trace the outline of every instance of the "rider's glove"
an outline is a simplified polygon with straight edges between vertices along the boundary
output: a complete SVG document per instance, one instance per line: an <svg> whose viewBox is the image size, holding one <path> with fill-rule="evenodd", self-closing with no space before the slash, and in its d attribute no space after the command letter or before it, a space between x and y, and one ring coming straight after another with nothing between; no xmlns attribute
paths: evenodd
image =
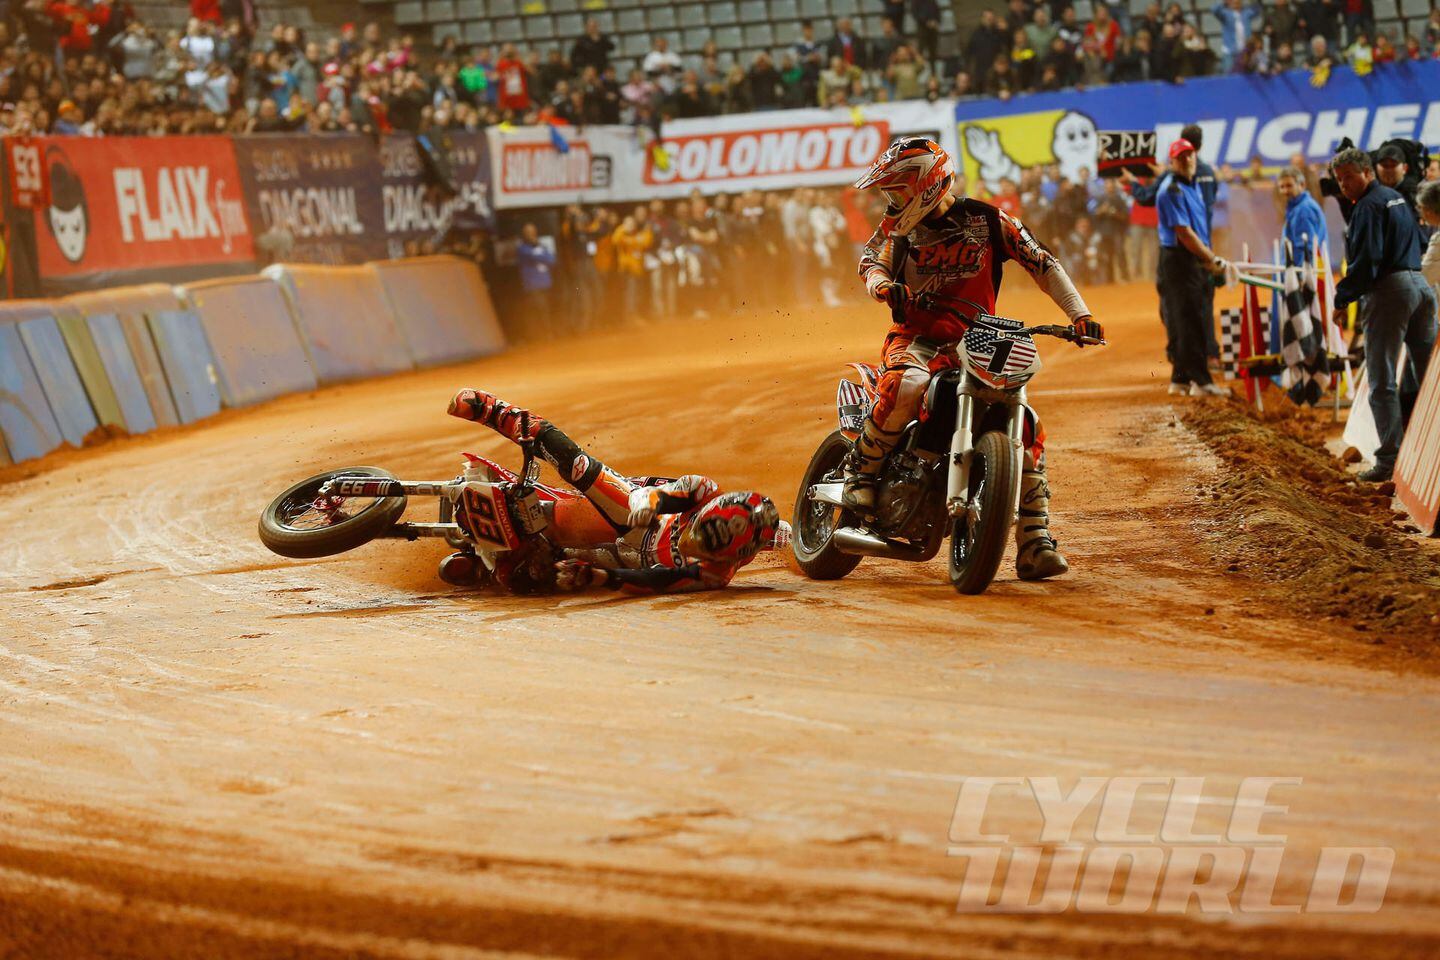
<svg viewBox="0 0 1440 960"><path fill-rule="evenodd" d="M1083 316L1073 321L1073 327L1077 336L1077 346L1084 346L1083 339L1098 340L1104 340L1104 334L1103 327L1090 316Z"/></svg>
<svg viewBox="0 0 1440 960"><path fill-rule="evenodd" d="M583 590L596 585L600 581L604 579L604 570L595 567L590 561L572 559L559 561L555 563L556 577L556 588L561 591L572 592Z"/></svg>
<svg viewBox="0 0 1440 960"><path fill-rule="evenodd" d="M912 301L912 293L906 285L897 281L887 281L877 286L877 296L893 309L904 307Z"/></svg>
<svg viewBox="0 0 1440 960"><path fill-rule="evenodd" d="M658 506L659 496L659 489L652 487L641 487L632 491L629 497L629 506L630 512L626 522L632 527L648 527L653 520Z"/></svg>

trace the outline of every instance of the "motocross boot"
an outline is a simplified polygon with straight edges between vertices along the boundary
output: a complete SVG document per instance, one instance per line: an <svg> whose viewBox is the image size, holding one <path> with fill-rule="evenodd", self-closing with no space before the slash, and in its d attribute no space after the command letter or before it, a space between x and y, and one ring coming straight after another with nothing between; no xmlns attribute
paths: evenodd
<svg viewBox="0 0 1440 960"><path fill-rule="evenodd" d="M844 490L842 494L842 501L847 509L862 513L873 511L878 477L885 459L898 441L899 433L885 431L871 420L866 422L864 430L856 440L842 463L844 474Z"/></svg>
<svg viewBox="0 0 1440 960"><path fill-rule="evenodd" d="M1061 575L1069 571L1068 562L1058 550L1058 544L1050 535L1048 528L1049 491L1043 464L1039 469L1025 469L1022 473L1021 490L1016 530L1017 555L1016 566L1018 577L1023 580L1041 580Z"/></svg>

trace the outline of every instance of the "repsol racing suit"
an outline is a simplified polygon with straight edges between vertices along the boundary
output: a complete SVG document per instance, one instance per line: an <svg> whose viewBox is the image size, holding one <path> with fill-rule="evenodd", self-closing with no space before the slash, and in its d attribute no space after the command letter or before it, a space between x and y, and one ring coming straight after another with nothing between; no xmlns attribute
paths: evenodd
<svg viewBox="0 0 1440 960"><path fill-rule="evenodd" d="M858 268L871 297L886 303L889 285L900 282L913 294L928 292L944 298L969 300L990 313L994 312L1006 261L1016 261L1073 322L1091 313L1057 258L1017 220L989 203L960 197L945 212L922 221L908 237L891 237L882 225L866 244ZM886 335L876 401L854 449L855 468L860 476L876 474L906 425L915 418L933 373L962 365L956 348L966 329L966 323L948 312L921 309L908 301ZM1048 491L1044 471L1044 430L1035 412L1027 407L1017 562L1023 576L1035 550L1056 550L1048 531Z"/></svg>
<svg viewBox="0 0 1440 960"><path fill-rule="evenodd" d="M724 588L760 548L728 561L684 556L679 546L704 506L725 495L714 480L694 473L670 480L649 477L627 478L583 451L572 439L548 421L482 390L464 389L450 401L449 414L487 426L508 439L519 442L524 423L538 453L584 496L585 500L557 500L546 537L564 549L563 559L592 566L603 572L602 586L634 593L678 592Z"/></svg>

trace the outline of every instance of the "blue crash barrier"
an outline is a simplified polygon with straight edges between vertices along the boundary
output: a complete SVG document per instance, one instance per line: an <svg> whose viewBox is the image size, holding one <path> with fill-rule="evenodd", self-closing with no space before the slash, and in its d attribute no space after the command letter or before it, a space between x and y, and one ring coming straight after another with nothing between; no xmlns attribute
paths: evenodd
<svg viewBox="0 0 1440 960"><path fill-rule="evenodd" d="M132 434L144 433L156 429L157 422L140 373L130 351L130 345L119 317L114 314L100 314L87 317L85 321L119 405L123 429Z"/></svg>
<svg viewBox="0 0 1440 960"><path fill-rule="evenodd" d="M16 327L28 354L64 440L75 447L83 446L86 437L100 425L49 304L38 302L31 309L36 315L17 321Z"/></svg>
<svg viewBox="0 0 1440 960"><path fill-rule="evenodd" d="M263 277L244 277L204 281L179 288L186 305L196 311L212 351L221 395L226 407L244 406L288 394L316 389L317 380L298 335L290 309L278 285Z"/></svg>
<svg viewBox="0 0 1440 960"><path fill-rule="evenodd" d="M326 384L410 370L414 365L406 342L400 331L376 273L363 267L347 267L277 264L261 272L276 282L285 293L318 381Z"/></svg>
<svg viewBox="0 0 1440 960"><path fill-rule="evenodd" d="M504 349L505 340L486 286L474 262L451 256L432 256L371 263L366 268L377 273L417 367L457 361L492 354Z"/></svg>
<svg viewBox="0 0 1440 960"><path fill-rule="evenodd" d="M150 330L168 381L180 423L190 423L218 413L221 403L210 346L197 313L192 310L161 310L148 315Z"/></svg>
<svg viewBox="0 0 1440 960"><path fill-rule="evenodd" d="M144 314L136 312L118 314L121 326L158 426L167 427L176 425L180 422L166 375Z"/></svg>
<svg viewBox="0 0 1440 960"><path fill-rule="evenodd" d="M51 410L42 386L15 323L0 321L0 432L4 437L9 459L16 462L37 458L57 448L63 441L59 425Z"/></svg>
<svg viewBox="0 0 1440 960"><path fill-rule="evenodd" d="M99 423L124 429L125 425L121 409L84 315L76 305L57 300L52 305L59 330Z"/></svg>

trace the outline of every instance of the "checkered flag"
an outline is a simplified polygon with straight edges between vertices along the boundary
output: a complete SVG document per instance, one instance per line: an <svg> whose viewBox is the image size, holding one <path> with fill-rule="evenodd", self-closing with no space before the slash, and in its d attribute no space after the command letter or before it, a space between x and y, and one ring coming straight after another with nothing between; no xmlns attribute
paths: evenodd
<svg viewBox="0 0 1440 960"><path fill-rule="evenodd" d="M1220 357L1224 371L1229 378L1236 379L1240 377L1240 361L1263 351L1262 331L1268 328L1268 308L1260 308L1249 339L1244 336L1245 309L1241 308L1225 308L1221 310Z"/></svg>
<svg viewBox="0 0 1440 960"><path fill-rule="evenodd" d="M1281 330L1281 354L1290 376L1289 396L1297 404L1317 404L1330 385L1330 370L1322 332L1320 306L1316 293L1316 277L1313 263L1306 257L1299 265L1288 265L1284 272L1284 294L1281 304L1284 314Z"/></svg>

